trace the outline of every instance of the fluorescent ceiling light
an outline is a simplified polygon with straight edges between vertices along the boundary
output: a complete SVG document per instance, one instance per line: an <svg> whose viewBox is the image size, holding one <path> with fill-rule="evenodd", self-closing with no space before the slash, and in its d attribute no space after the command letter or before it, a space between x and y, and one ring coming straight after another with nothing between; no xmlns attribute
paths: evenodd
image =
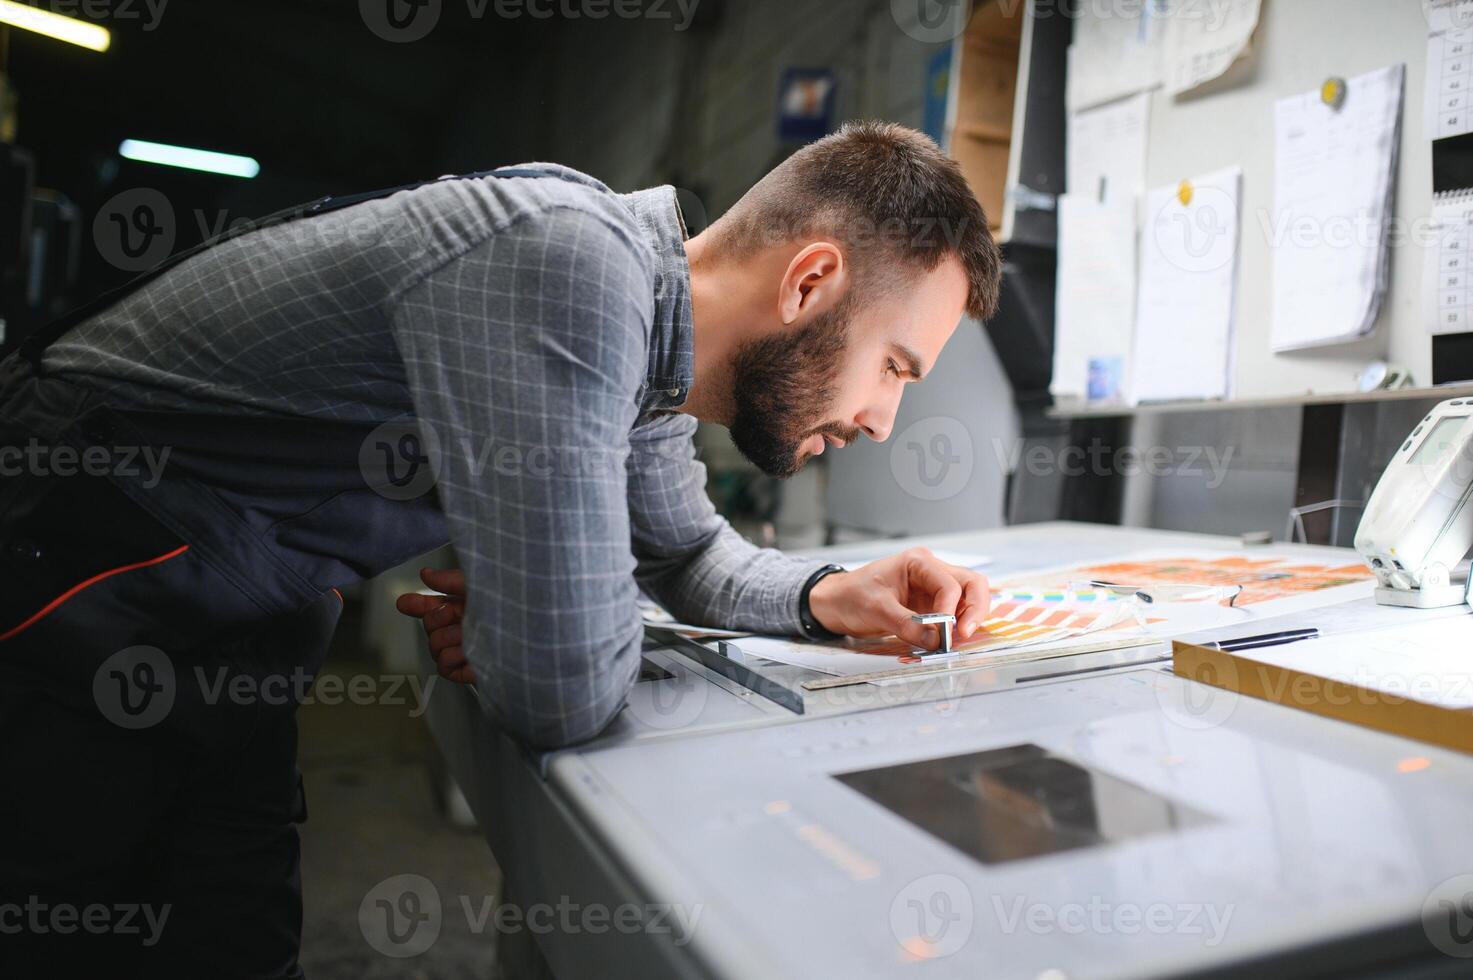
<svg viewBox="0 0 1473 980"><path fill-rule="evenodd" d="M138 140L128 139L122 142L119 148L120 155L127 159L245 178L254 178L261 168L255 159L249 157Z"/></svg>
<svg viewBox="0 0 1473 980"><path fill-rule="evenodd" d="M37 33L99 52L106 51L110 45L110 33L106 28L12 0L0 0L0 23Z"/></svg>

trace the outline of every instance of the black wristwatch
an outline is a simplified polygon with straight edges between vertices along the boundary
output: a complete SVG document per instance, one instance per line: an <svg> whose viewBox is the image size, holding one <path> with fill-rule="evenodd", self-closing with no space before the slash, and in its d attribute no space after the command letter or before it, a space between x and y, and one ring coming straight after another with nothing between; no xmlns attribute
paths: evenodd
<svg viewBox="0 0 1473 980"><path fill-rule="evenodd" d="M833 640L842 638L842 634L831 631L821 625L813 614L810 605L810 594L815 585L823 578L833 573L846 571L841 565L829 564L818 569L807 579L800 593L799 614L800 624L805 637L816 640Z"/></svg>

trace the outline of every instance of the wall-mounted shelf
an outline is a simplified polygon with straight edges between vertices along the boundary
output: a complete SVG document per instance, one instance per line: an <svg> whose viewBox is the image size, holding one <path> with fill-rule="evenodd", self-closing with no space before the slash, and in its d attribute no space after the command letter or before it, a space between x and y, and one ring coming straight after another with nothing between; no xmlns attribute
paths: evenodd
<svg viewBox="0 0 1473 980"><path fill-rule="evenodd" d="M1069 18L1057 16L1057 11L1036 12L1037 0L976 0L962 33L954 41L947 149L960 166L989 219L993 234L1002 242L1053 249L1057 237L1051 200L1063 189L1064 110L1063 103L1064 68L1071 31Z"/></svg>
<svg viewBox="0 0 1473 980"><path fill-rule="evenodd" d="M1432 387L1408 388L1367 392L1309 393L1295 396L1255 399L1153 403L1134 406L1117 405L1055 406L1045 410L1048 417L1061 419L1113 418L1163 413L1213 412L1282 407L1418 400L1442 400L1473 396L1473 383Z"/></svg>

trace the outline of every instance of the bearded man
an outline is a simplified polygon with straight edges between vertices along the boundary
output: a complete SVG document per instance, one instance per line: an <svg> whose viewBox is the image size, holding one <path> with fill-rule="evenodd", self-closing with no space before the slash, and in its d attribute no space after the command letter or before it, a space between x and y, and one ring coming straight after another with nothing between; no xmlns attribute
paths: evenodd
<svg viewBox="0 0 1473 980"><path fill-rule="evenodd" d="M904 387L925 377L964 314L986 319L995 307L1001 263L984 215L958 169L926 136L893 124L853 124L787 158L706 230L688 241L671 187L617 195L595 179L557 165L533 164L313 205L197 249L38 335L0 366L0 457L27 462L0 485L0 731L6 841L0 855L0 901L169 909L151 943L116 935L31 936L41 947L8 944L9 955L56 976L95 953L111 975L299 977L300 900L295 823L306 813L295 761L295 700L265 697L280 679L313 675L340 611L340 588L450 541L461 568L424 574L446 597L402 596L400 610L423 619L442 675L474 684L499 727L534 747L557 747L593 737L617 714L640 669L642 587L684 622L814 637L890 635L931 647L939 639L913 613L955 613L959 639L972 635L989 604L985 578L916 549L853 572L752 546L713 511L691 441L699 419L727 426L737 447L763 472L784 478L827 449L889 436ZM162 466L124 465L142 453Z"/></svg>

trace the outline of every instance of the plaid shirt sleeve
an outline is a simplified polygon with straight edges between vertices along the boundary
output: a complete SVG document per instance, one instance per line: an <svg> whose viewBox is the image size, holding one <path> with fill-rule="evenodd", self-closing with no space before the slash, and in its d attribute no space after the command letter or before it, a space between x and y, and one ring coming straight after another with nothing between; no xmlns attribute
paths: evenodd
<svg viewBox="0 0 1473 980"><path fill-rule="evenodd" d="M628 230L600 214L562 206L534 214L439 268L404 296L392 316L421 426L432 430L442 453L437 488L468 587L462 642L483 698L500 725L525 742L552 748L597 735L621 707L639 669L642 628L637 607L626 474L653 306L650 260Z"/></svg>
<svg viewBox="0 0 1473 980"><path fill-rule="evenodd" d="M789 557L776 550L758 548L736 533L715 510L705 490L706 468L696 459L692 437L698 424L692 416L673 415L637 428L633 434L628 496L639 583L680 621L725 628L780 633L800 633L799 598L805 579L826 563Z"/></svg>

